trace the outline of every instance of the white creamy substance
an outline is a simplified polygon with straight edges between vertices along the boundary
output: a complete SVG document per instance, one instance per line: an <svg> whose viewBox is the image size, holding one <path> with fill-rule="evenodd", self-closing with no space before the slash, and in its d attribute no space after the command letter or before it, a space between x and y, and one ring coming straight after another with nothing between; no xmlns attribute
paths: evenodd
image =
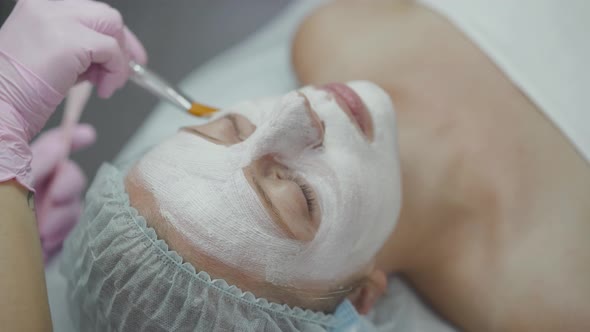
<svg viewBox="0 0 590 332"><path fill-rule="evenodd" d="M335 284L352 276L366 268L393 230L399 213L401 201L401 186L393 105L385 92L369 82L350 82L349 86L360 96L370 113L374 124L374 142L369 142L355 126L328 92L309 87L282 97L242 103L223 111L218 117L234 112L245 116L256 126L255 132L243 142L230 146L216 144L195 135L181 131L146 154L138 164L139 176L157 200L162 215L200 251L229 265L278 285L295 287L314 284ZM244 174L243 169L253 161L267 155L272 155L307 181L315 191L321 214L321 221L315 237L309 242L298 241L287 237L271 218ZM317 148L320 132L312 124L305 100L301 95L305 95L312 108L326 125L322 147Z"/></svg>

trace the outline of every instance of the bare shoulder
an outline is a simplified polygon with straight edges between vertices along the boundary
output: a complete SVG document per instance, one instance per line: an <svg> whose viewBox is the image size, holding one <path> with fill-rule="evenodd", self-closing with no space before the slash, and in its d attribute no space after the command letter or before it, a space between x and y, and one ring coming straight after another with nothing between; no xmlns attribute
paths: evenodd
<svg viewBox="0 0 590 332"><path fill-rule="evenodd" d="M423 78L431 85L432 77L442 78L441 83L448 87L448 73L454 76L458 68L465 68L466 64L472 64L479 72L483 61L487 71L491 67L486 58L456 27L440 15L414 1L390 0L361 1L356 0L343 0L332 2L316 10L302 22L293 41L291 55L296 75L302 84L319 84L336 81L345 81L361 79L375 82L390 92L410 80L424 89L423 82L416 81ZM471 67L466 72L473 72Z"/></svg>
<svg viewBox="0 0 590 332"><path fill-rule="evenodd" d="M377 70L376 64L381 64L390 52L384 49L384 43L394 46L400 43L390 42L398 38L391 34L397 26L403 25L408 13L418 7L411 1L372 1L342 0L332 2L315 10L300 26L293 42L292 55L292 61L297 75L302 84L317 83L323 83L336 80L340 81L365 78L370 73ZM412 38L403 38L405 42Z"/></svg>

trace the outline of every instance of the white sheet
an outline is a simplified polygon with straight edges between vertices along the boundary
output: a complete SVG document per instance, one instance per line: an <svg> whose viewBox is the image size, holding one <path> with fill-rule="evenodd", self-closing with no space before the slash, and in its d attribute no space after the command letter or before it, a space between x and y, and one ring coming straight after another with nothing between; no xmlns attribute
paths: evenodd
<svg viewBox="0 0 590 332"><path fill-rule="evenodd" d="M199 101L208 104L221 107L230 105L237 101L255 97L282 94L298 87L290 67L289 49L291 37L301 19L313 8L318 5L319 1L298 1L286 9L276 18L261 30L240 44L222 54L189 75L181 85L182 89ZM426 307L403 281L397 278L391 278L386 296L382 298L368 317L383 331L449 332L456 331L441 320ZM129 165L148 148L173 133L181 126L202 122L202 120L183 114L167 104L160 104L124 148L115 161L119 165ZM55 331L73 331L64 301L65 283L53 263L46 271L46 275Z"/></svg>

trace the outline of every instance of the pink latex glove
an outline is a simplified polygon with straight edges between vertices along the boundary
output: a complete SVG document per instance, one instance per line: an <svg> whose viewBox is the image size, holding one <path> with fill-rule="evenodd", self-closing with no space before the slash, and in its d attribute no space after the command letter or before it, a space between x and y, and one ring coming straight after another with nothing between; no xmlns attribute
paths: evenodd
<svg viewBox="0 0 590 332"><path fill-rule="evenodd" d="M0 30L0 182L15 179L28 189L33 190L30 168L31 156L28 143L35 134L39 132L69 89L78 81L87 79L96 85L99 96L108 97L125 83L130 73L128 63L130 59L140 63L146 63L146 54L140 43L124 25L121 15L114 9L103 3L87 0L66 0L58 1L36 0L20 0Z"/></svg>
<svg viewBox="0 0 590 332"><path fill-rule="evenodd" d="M33 154L32 171L36 192L35 197L35 208L44 258L46 262L60 249L63 241L80 217L82 206L81 197L86 185L86 177L76 163L66 158L70 150L74 151L88 147L96 141L95 129L89 125L80 124L73 128L71 135L72 140L71 147L65 146L63 128L55 128L47 131L34 141L31 148Z"/></svg>

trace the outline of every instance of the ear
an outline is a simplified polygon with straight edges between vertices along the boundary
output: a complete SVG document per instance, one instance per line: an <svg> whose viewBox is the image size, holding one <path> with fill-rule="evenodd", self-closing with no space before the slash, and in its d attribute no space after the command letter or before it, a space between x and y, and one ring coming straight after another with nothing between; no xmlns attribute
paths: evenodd
<svg viewBox="0 0 590 332"><path fill-rule="evenodd" d="M375 268L366 276L364 281L347 297L355 307L358 312L363 315L366 315L375 304L378 299L384 294L387 287L387 279L386 275L382 270Z"/></svg>

